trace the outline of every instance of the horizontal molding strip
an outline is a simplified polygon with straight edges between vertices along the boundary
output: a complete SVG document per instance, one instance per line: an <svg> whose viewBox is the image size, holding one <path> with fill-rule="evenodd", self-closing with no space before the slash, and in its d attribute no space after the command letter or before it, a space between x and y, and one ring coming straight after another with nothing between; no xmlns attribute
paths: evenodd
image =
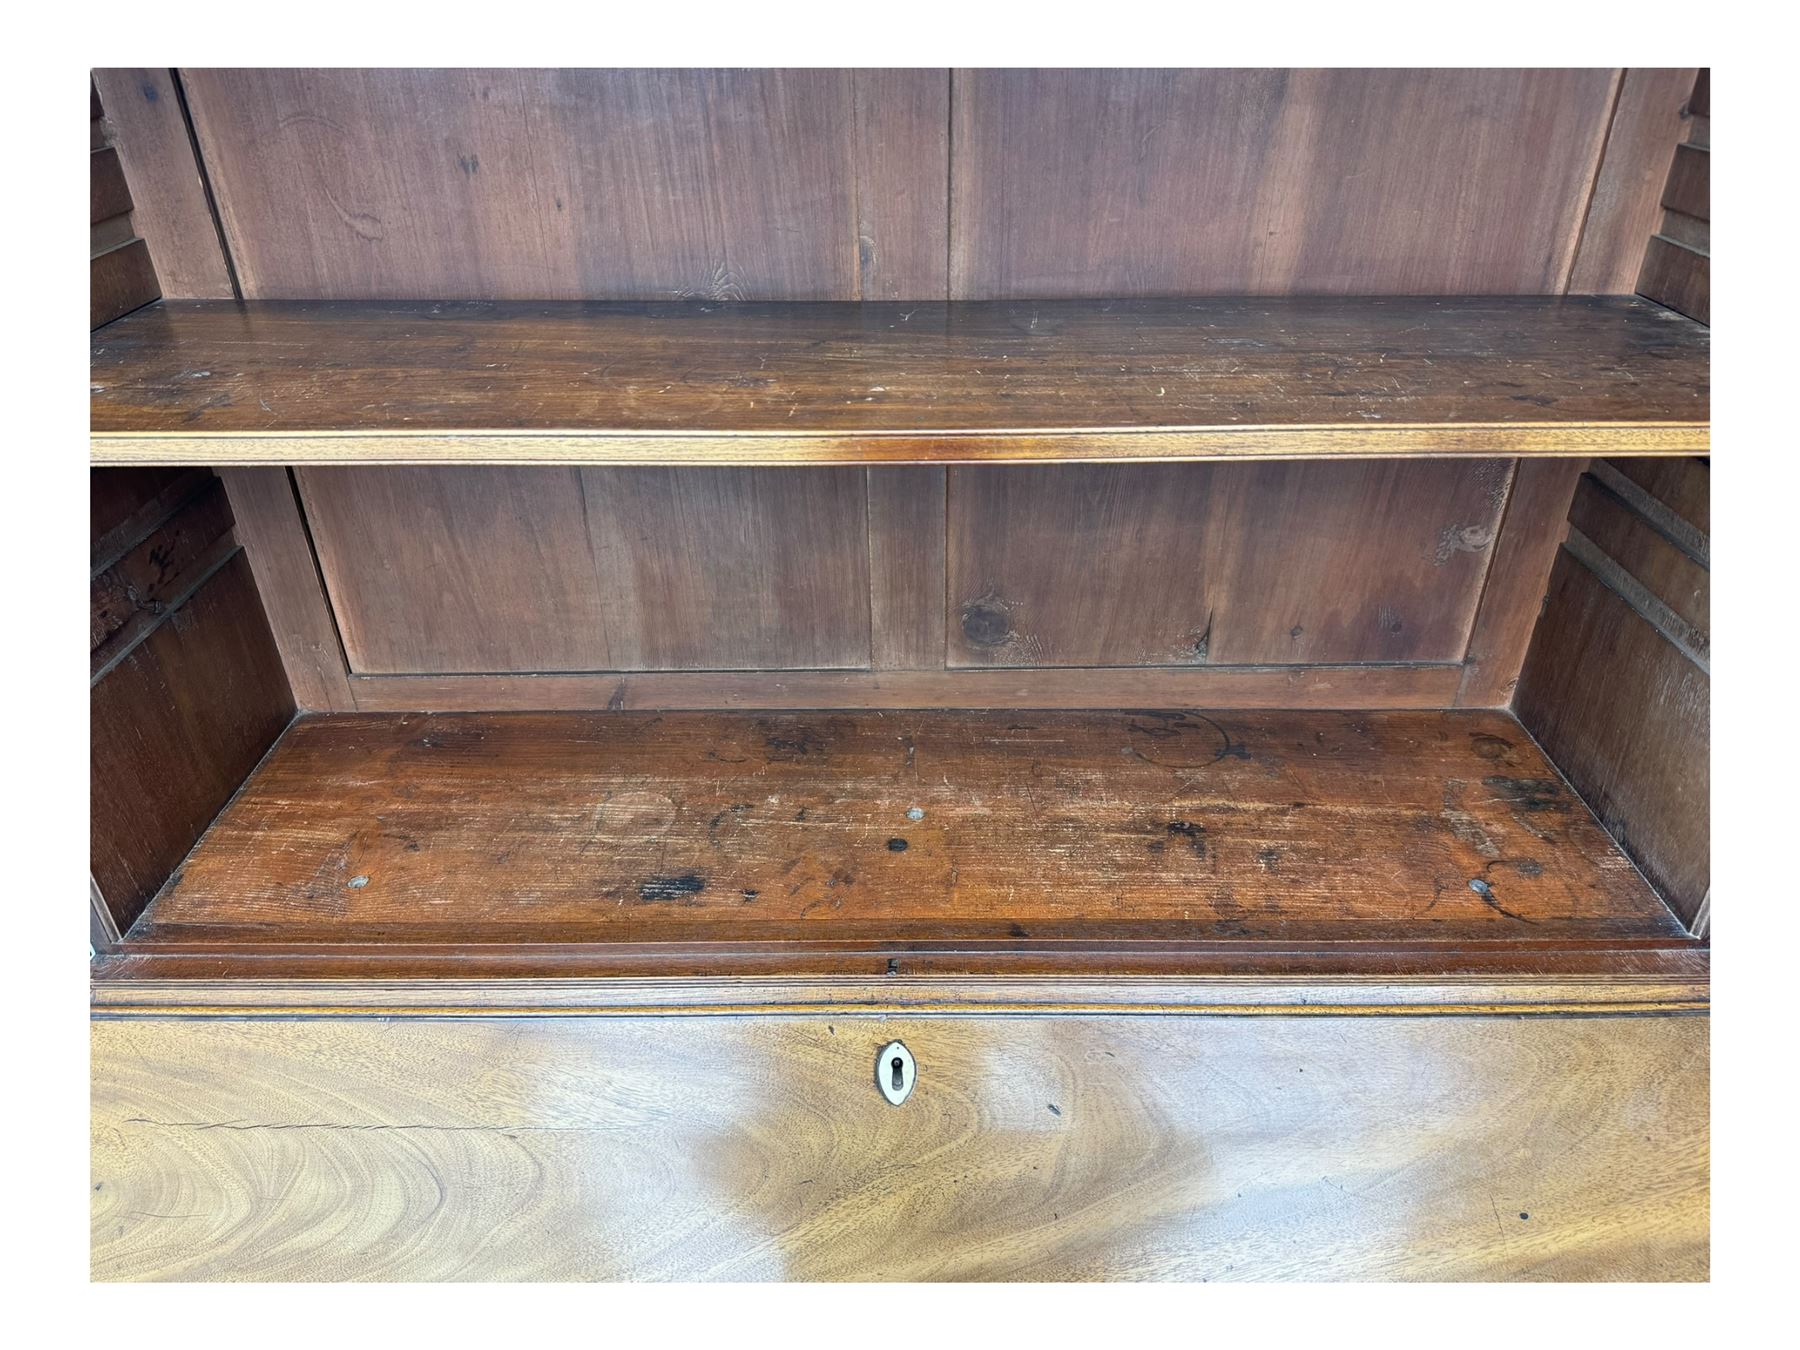
<svg viewBox="0 0 1800 1350"><path fill-rule="evenodd" d="M711 465L735 466L1177 461L1181 460L1430 457L1503 457L1666 456L1710 453L1709 423L1523 423L1279 425L1179 429L1060 432L1042 430L788 435L760 432L598 434L576 430L345 433L98 433L90 439L92 465L397 464L598 464L629 466Z"/></svg>
<svg viewBox="0 0 1800 1350"><path fill-rule="evenodd" d="M735 977L728 979L486 980L122 980L97 982L91 995L95 1017L265 1016L368 1017L762 1015L766 1016L1045 1015L1378 1015L1699 1012L1709 1008L1708 978L1702 973L1688 977L1442 977L1425 979L1222 976L1209 978L1123 977Z"/></svg>
<svg viewBox="0 0 1800 1350"><path fill-rule="evenodd" d="M695 671L580 674L352 675L349 689L360 711L497 711L786 709L935 707L1062 708L1187 706L1366 710L1450 707L1461 682L1462 664L1441 664L1232 667L979 668L913 671Z"/></svg>

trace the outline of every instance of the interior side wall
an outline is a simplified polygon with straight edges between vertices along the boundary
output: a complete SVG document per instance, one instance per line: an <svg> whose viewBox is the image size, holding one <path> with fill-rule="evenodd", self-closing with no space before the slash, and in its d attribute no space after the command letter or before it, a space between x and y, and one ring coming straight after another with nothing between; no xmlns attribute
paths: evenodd
<svg viewBox="0 0 1800 1350"><path fill-rule="evenodd" d="M218 479L204 470L92 470L91 475L90 859L95 946L104 949L129 927L287 724L295 704L243 552L235 540L231 510Z"/></svg>
<svg viewBox="0 0 1800 1350"><path fill-rule="evenodd" d="M1710 930L1710 460L1606 460L1594 463L1576 491L1539 624L1518 682L1515 711L1691 930L1704 937ZM1683 142L1676 147L1657 200L1655 231L1644 252L1638 291L1705 323L1710 317L1709 216L1710 77L1701 70L1682 109Z"/></svg>

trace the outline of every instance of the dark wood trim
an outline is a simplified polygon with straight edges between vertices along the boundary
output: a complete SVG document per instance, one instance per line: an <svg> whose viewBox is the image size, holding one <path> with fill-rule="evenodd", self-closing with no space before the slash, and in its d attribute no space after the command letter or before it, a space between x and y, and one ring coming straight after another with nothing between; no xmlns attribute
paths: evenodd
<svg viewBox="0 0 1800 1350"><path fill-rule="evenodd" d="M1634 290L1641 264L1643 241L1658 229L1662 175L1686 128L1686 103L1694 81L1694 69L1636 68L1626 69L1567 289L1571 294L1619 294Z"/></svg>
<svg viewBox="0 0 1800 1350"><path fill-rule="evenodd" d="M1701 323L1710 324L1710 256L1658 233L1650 241L1636 288L1639 293Z"/></svg>
<svg viewBox="0 0 1800 1350"><path fill-rule="evenodd" d="M1528 648L1559 545L1567 530L1567 512L1586 462L1577 460L1525 460L1518 464L1469 641L1456 701L1459 707L1508 707Z"/></svg>
<svg viewBox="0 0 1800 1350"><path fill-rule="evenodd" d="M108 147L90 152L90 225L95 225L130 212L133 204L116 149Z"/></svg>
<svg viewBox="0 0 1800 1350"><path fill-rule="evenodd" d="M90 329L97 329L158 299L161 291L147 246L141 238L133 238L125 243L101 252L90 259Z"/></svg>
<svg viewBox="0 0 1800 1350"><path fill-rule="evenodd" d="M165 68L113 68L94 71L127 178L133 184L134 221L154 260L165 296L182 299L231 299L235 295L217 226L207 200L201 172L172 72Z"/></svg>
<svg viewBox="0 0 1800 1350"><path fill-rule="evenodd" d="M276 467L221 468L220 473L237 518L237 534L244 547L296 700L301 710L346 712L358 706L350 688L349 667L288 469Z"/></svg>
<svg viewBox="0 0 1800 1350"><path fill-rule="evenodd" d="M177 512L202 493L213 480L213 475L204 469L191 469L172 478L164 488L117 525L92 541L90 569L94 576L117 562Z"/></svg>

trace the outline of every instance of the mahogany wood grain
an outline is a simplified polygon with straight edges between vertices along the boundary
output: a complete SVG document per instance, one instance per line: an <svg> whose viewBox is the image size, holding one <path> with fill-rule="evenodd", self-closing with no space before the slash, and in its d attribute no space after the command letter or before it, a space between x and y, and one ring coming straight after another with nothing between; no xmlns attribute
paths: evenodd
<svg viewBox="0 0 1800 1350"><path fill-rule="evenodd" d="M446 470L420 467L301 468L296 475L317 555L352 673L602 669L611 665L607 617L593 561L581 480L574 469L517 467Z"/></svg>
<svg viewBox="0 0 1800 1350"><path fill-rule="evenodd" d="M361 676L350 680L356 706L363 711L507 711L807 709L1012 708L1180 707L1356 709L1443 708L1454 700L1462 669L1450 664L1235 667L1230 666L932 670L667 672L563 675Z"/></svg>
<svg viewBox="0 0 1800 1350"><path fill-rule="evenodd" d="M1673 515L1676 520L1665 522L1674 533L1681 534L1680 523L1684 522L1704 536L1710 532L1710 459L1689 457L1664 459L1632 457L1608 460L1605 466L1642 490L1650 500L1639 504L1637 509L1651 516L1658 516L1657 504ZM1614 491L1629 491L1627 486L1614 484Z"/></svg>
<svg viewBox="0 0 1800 1350"><path fill-rule="evenodd" d="M867 505L863 475L852 469L577 469L544 467L303 468L298 475L312 532L353 672L364 675L667 669L757 669L867 667L870 643Z"/></svg>
<svg viewBox="0 0 1800 1350"><path fill-rule="evenodd" d="M192 115L244 293L247 298L780 299L943 298L945 265L946 81L943 71L815 69L649 70L195 69L182 71Z"/></svg>
<svg viewBox="0 0 1800 1350"><path fill-rule="evenodd" d="M606 669L637 670L727 669L732 670L867 668L871 641L868 501L865 475L849 468L752 469L736 468L588 468L580 471L580 492L608 639Z"/></svg>
<svg viewBox="0 0 1800 1350"><path fill-rule="evenodd" d="M1573 942L1676 938L1680 926L1509 716L1472 712L1363 714L1241 713L555 714L318 717L297 721L189 857L133 934L141 942L311 943L1056 939Z"/></svg>
<svg viewBox="0 0 1800 1350"><path fill-rule="evenodd" d="M1692 126L1688 103L1695 76L1694 69L1632 68L1624 71L1603 157L1594 185L1567 289L1573 294L1623 294L1634 290L1646 240L1658 229L1662 176L1674 150Z"/></svg>
<svg viewBox="0 0 1800 1350"><path fill-rule="evenodd" d="M1702 1280L1708 1277L1708 1019L1702 1017L1496 1018L887 1017L870 1014L790 1018L103 1020L92 1025L92 1276L98 1280L1125 1280ZM870 1080L878 1047L900 1037L920 1066L916 1089L901 1108L887 1106Z"/></svg>
<svg viewBox="0 0 1800 1350"><path fill-rule="evenodd" d="M350 689L347 662L288 469L276 467L224 468L220 473L237 519L236 533L248 556L255 582L297 704L301 711L353 711L356 705Z"/></svg>
<svg viewBox="0 0 1800 1350"><path fill-rule="evenodd" d="M1511 466L1504 461L1432 461L955 468L951 471L949 498L949 663L954 666L1058 666L1460 662L1503 508Z"/></svg>
<svg viewBox="0 0 1800 1350"><path fill-rule="evenodd" d="M1660 234L1650 240L1636 288L1639 293L1703 324L1710 324L1710 255Z"/></svg>
<svg viewBox="0 0 1800 1350"><path fill-rule="evenodd" d="M1507 505L1468 642L1461 683L1455 700L1459 706L1508 707L1546 595L1550 572L1567 529L1568 508L1584 466L1582 460L1522 460L1516 466Z"/></svg>
<svg viewBox="0 0 1800 1350"><path fill-rule="evenodd" d="M166 68L108 68L94 71L119 153L134 191L133 220L155 261L164 296L182 299L234 299L233 281L180 102L173 72Z"/></svg>
<svg viewBox="0 0 1800 1350"><path fill-rule="evenodd" d="M945 663L945 578L947 470L937 466L866 469L868 499L871 665L875 670L943 670Z"/></svg>
<svg viewBox="0 0 1800 1350"><path fill-rule="evenodd" d="M110 147L90 152L90 224L97 224L132 211L132 200L116 150Z"/></svg>
<svg viewBox="0 0 1800 1350"><path fill-rule="evenodd" d="M133 238L94 255L90 261L90 328L96 330L120 317L155 301L160 294L159 283L147 248L142 238Z"/></svg>
<svg viewBox="0 0 1800 1350"><path fill-rule="evenodd" d="M94 462L363 462L500 460L653 463L855 462L1321 455L1481 455L1705 452L1709 409L1706 331L1642 299L1584 297L1440 300L1399 298L880 305L162 304L110 326L93 341L91 406Z"/></svg>
<svg viewBox="0 0 1800 1350"><path fill-rule="evenodd" d="M1695 558L1591 476L1583 478L1569 514L1569 523L1702 638L1710 635L1710 574L1707 560Z"/></svg>
<svg viewBox="0 0 1800 1350"><path fill-rule="evenodd" d="M139 611L161 614L174 588L181 584L184 572L212 543L233 530L231 506L216 479L123 555L92 578L90 614L90 646L97 646Z"/></svg>
<svg viewBox="0 0 1800 1350"><path fill-rule="evenodd" d="M238 552L93 685L90 696L90 869L119 930L127 929L289 722L294 707L274 644L260 610L247 562Z"/></svg>
<svg viewBox="0 0 1800 1350"><path fill-rule="evenodd" d="M1075 296L1551 293L1563 289L1613 108L1616 70L957 70L953 94L952 296L966 299ZM1661 174L1665 160L1639 169Z"/></svg>
<svg viewBox="0 0 1800 1350"><path fill-rule="evenodd" d="M1662 197L1662 204L1666 209L1704 221L1710 221L1710 151L1704 147L1684 144L1677 147L1674 159Z"/></svg>
<svg viewBox="0 0 1800 1350"><path fill-rule="evenodd" d="M200 470L171 467L163 468L106 468L89 470L91 570L97 572L115 563L181 506L204 490L214 475Z"/></svg>
<svg viewBox="0 0 1800 1350"><path fill-rule="evenodd" d="M224 492L216 479L122 557L92 577L90 585L90 622L91 674L96 677L194 591L237 547L233 534L233 516Z"/></svg>
<svg viewBox="0 0 1800 1350"><path fill-rule="evenodd" d="M852 70L856 139L857 278L852 297L865 300L941 299L948 296L949 71L864 68Z"/></svg>
<svg viewBox="0 0 1800 1350"><path fill-rule="evenodd" d="M1556 565L1544 614L1520 678L1515 704L1520 719L1684 920L1693 920L1710 884L1709 676L1566 550Z"/></svg>

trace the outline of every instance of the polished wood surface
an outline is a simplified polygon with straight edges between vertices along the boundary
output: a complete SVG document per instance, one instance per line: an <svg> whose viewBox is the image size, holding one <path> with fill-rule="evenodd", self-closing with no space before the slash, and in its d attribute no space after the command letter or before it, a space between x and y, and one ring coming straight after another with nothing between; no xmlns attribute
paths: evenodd
<svg viewBox="0 0 1800 1350"><path fill-rule="evenodd" d="M1458 662L1463 656L1506 499L1512 466L1504 460L1385 462L986 467L952 468L948 502L949 664L954 667L1059 667Z"/></svg>
<svg viewBox="0 0 1800 1350"><path fill-rule="evenodd" d="M1612 114L1618 70L1064 70L992 69L956 72L952 169L952 295L968 299L1088 295L1408 293L1412 294L1547 293L1562 290Z"/></svg>
<svg viewBox="0 0 1800 1350"><path fill-rule="evenodd" d="M945 70L753 69L193 69L180 72L244 295L249 298L514 298L907 299L944 297L949 80Z"/></svg>
<svg viewBox="0 0 1800 1350"><path fill-rule="evenodd" d="M222 814L132 934L136 941L238 944L713 941L1165 940L1604 942L1678 938L1680 926L1509 716L1475 711L1414 714L609 714L320 717L300 720Z"/></svg>
<svg viewBox="0 0 1800 1350"><path fill-rule="evenodd" d="M1641 299L1590 298L1234 300L907 305L618 305L166 302L108 328L93 341L91 402L94 460L359 462L501 460L660 463L850 462L1247 456L1658 453L1705 451L1709 416L1707 334L1695 324Z"/></svg>
<svg viewBox="0 0 1800 1350"><path fill-rule="evenodd" d="M1092 1279L1694 1280L1708 1277L1708 1020L1702 1017L1507 1018L879 1017L106 1020L93 1024L92 1274L97 1280ZM917 1060L918 1085L903 1107L889 1107L870 1080L876 1049L900 1037Z"/></svg>

